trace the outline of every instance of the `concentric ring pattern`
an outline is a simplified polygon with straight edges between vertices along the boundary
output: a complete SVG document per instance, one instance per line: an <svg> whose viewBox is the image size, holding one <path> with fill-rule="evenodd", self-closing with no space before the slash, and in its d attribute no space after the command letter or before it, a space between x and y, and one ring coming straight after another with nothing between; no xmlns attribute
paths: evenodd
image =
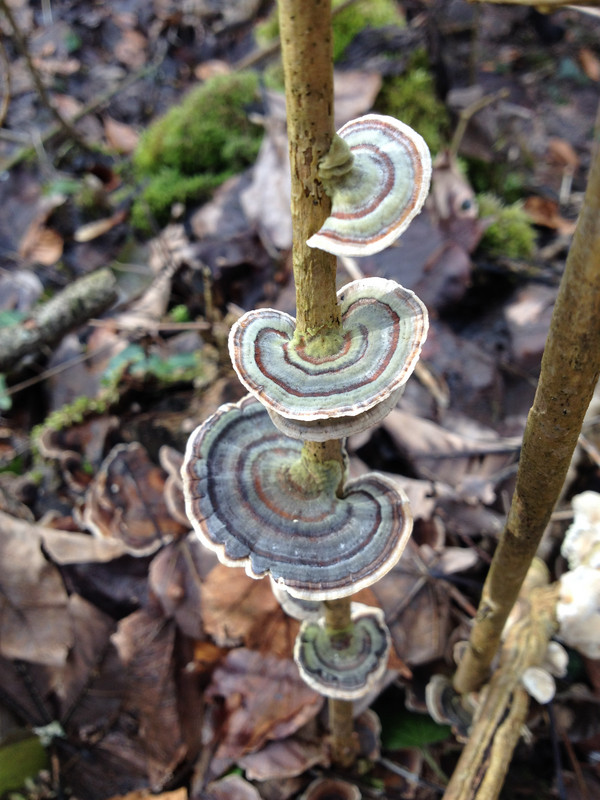
<svg viewBox="0 0 600 800"><path fill-rule="evenodd" d="M344 174L323 182L332 202L332 212L319 231L308 239L307 244L338 255L363 256L382 251L398 238L421 209L429 190L432 169L429 149L421 136L407 125L392 117L370 114L349 122L338 131L338 135L347 143L354 158L351 168Z"/></svg>
<svg viewBox="0 0 600 800"><path fill-rule="evenodd" d="M306 421L359 415L385 400L405 383L416 365L428 331L428 316L425 306L416 295L393 281L380 278L367 278L350 283L337 293L342 315L342 347L334 355L322 358L312 357L291 343L296 323L291 316L273 309L261 309L248 312L232 327L229 340L229 350L233 365L242 383L268 408L286 418Z"/></svg>
<svg viewBox="0 0 600 800"><path fill-rule="evenodd" d="M244 567L250 576L260 578L269 573L294 596L315 601L347 596L377 581L398 561L410 535L412 523L407 497L388 479L371 473L348 483L342 498L335 497L341 475L337 464L324 468L317 486L308 493L294 481L292 466L300 459L301 443L286 437L273 426L265 409L251 396L237 403L223 406L191 435L182 470L187 514L202 542L216 553L223 564Z"/></svg>
<svg viewBox="0 0 600 800"><path fill-rule="evenodd" d="M302 624L294 649L294 657L303 678L307 684L325 696L346 700L354 700L366 695L380 679L386 668L391 641L382 610L354 603L352 607L352 630L346 633L330 635L322 619L317 622L307 621Z"/></svg>

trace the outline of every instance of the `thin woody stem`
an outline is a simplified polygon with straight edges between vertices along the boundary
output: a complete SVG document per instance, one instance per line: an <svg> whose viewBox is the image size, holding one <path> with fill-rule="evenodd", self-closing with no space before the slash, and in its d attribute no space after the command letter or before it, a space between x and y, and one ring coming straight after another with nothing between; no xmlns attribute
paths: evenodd
<svg viewBox="0 0 600 800"><path fill-rule="evenodd" d="M296 324L295 341L323 356L338 351L340 341L341 315L336 293L336 257L321 250L308 247L306 242L323 224L331 210L331 204L318 175L318 161L329 151L334 133L333 58L330 0L279 0L279 26L285 82L290 164L291 168L291 207L293 234L293 268L296 287ZM352 703L339 700L329 700L332 760L340 766L351 766L355 757L355 741L353 735ZM306 457L321 463L334 460L342 464L341 441L334 440L324 443L305 442L304 447ZM327 626L336 630L351 625L349 600L334 600L327 604Z"/></svg>
<svg viewBox="0 0 600 800"><path fill-rule="evenodd" d="M336 257L321 250L308 247L305 241L321 227L331 210L330 200L325 193L317 172L318 162L329 150L334 134L333 103L333 68L330 0L281 0L279 4L280 33L286 92L286 100L291 179L291 204L293 235L293 266L296 285L296 325L298 334L310 338L340 328L341 320L336 294Z"/></svg>
<svg viewBox="0 0 600 800"><path fill-rule="evenodd" d="M487 577L467 650L459 665L454 681L455 690L462 693L477 689L487 679L491 662L497 650L504 624L513 605L560 493L600 371L600 186L600 148L596 148L583 205L554 308L550 329L543 356L539 381L533 404L528 416L515 488L510 511Z"/></svg>

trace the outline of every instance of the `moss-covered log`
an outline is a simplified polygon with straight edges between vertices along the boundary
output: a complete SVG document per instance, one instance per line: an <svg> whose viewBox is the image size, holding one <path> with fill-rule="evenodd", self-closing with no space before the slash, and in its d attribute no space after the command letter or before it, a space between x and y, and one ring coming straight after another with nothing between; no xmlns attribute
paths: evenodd
<svg viewBox="0 0 600 800"><path fill-rule="evenodd" d="M116 281L111 271L107 269L102 269L75 281L52 299L35 308L27 320L0 329L0 372L10 372L24 356L37 352L43 347L53 347L66 333L105 311L116 299Z"/></svg>

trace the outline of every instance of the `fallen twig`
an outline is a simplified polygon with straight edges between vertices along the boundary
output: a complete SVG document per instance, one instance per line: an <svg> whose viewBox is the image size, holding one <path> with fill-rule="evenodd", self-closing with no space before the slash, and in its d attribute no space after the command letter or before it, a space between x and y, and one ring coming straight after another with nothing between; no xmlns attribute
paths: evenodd
<svg viewBox="0 0 600 800"><path fill-rule="evenodd" d="M107 269L102 269L77 280L49 301L38 306L27 320L0 329L0 372L9 372L24 356L34 353L44 346L49 347L55 344L69 331L106 310L116 299L116 281L111 271Z"/></svg>
<svg viewBox="0 0 600 800"><path fill-rule="evenodd" d="M85 148L90 149L88 145L70 121L65 118L51 100L44 84L30 54L26 39L23 35L6 0L0 0L0 9L9 23L16 46L24 58L41 102L54 118L59 129L63 131L67 137L72 139Z"/></svg>

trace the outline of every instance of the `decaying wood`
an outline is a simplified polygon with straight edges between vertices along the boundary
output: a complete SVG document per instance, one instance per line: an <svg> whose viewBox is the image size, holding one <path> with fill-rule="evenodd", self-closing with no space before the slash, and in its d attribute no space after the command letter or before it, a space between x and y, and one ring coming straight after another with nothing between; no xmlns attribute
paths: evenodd
<svg viewBox="0 0 600 800"><path fill-rule="evenodd" d="M542 362L540 377L533 405L528 416L514 494L507 521L486 580L467 651L459 666L454 681L455 690L462 693L477 689L485 682L506 620L515 601L560 493L600 371L600 148L596 148L583 205L557 297Z"/></svg>
<svg viewBox="0 0 600 800"><path fill-rule="evenodd" d="M501 651L500 663L490 682L483 691L480 705L466 744L442 800L497 800L516 745L521 735L529 705L529 698L520 680L528 667L541 665L549 642L557 627L555 615L558 586L554 585L532 590L529 600L529 611L509 631Z"/></svg>
<svg viewBox="0 0 600 800"><path fill-rule="evenodd" d="M116 299L116 281L112 272L107 269L101 269L74 282L50 300L36 307L29 318L22 322L0 329L0 372L8 372L15 367L23 357L34 353L44 347L53 347L66 333L105 311Z"/></svg>

